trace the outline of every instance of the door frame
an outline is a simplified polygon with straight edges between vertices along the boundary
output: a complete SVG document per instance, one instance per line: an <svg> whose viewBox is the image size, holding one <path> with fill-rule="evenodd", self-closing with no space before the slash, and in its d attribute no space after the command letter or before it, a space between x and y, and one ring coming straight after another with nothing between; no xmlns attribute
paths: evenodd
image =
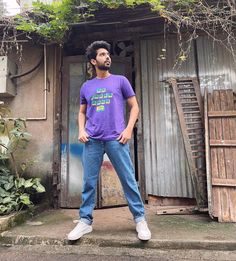
<svg viewBox="0 0 236 261"><path fill-rule="evenodd" d="M76 199L71 199L68 195L68 184L67 184L69 173L69 152L68 154L69 146L69 130L68 132L69 124L69 96L69 65L72 63L83 63L86 67L86 60L84 56L77 56L69 56L63 57L62 78L62 96L61 100L62 104L61 125L62 125L61 136L61 169L60 174L61 180L60 187L60 207L65 207L71 208L72 204L73 205L79 204Z"/></svg>

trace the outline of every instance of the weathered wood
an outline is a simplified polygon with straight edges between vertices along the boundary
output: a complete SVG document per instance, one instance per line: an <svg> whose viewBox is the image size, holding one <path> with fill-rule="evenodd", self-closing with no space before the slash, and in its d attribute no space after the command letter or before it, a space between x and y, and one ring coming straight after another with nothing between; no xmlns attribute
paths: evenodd
<svg viewBox="0 0 236 261"><path fill-rule="evenodd" d="M228 221L232 221L231 220L236 222L236 208L234 204L235 203L236 191L232 187L226 189L227 193L227 198L229 205L229 212ZM232 180L233 178L234 172L233 165L234 157L233 159L232 147L226 147L225 150L226 173L227 179ZM222 104L225 106L221 109L224 111L229 110L233 110L234 108L233 95L233 91L231 90L225 90L227 91L221 93L222 96L224 96L224 101L226 101ZM224 139L232 139L231 132L231 128L230 121L231 117L227 117L229 118L222 118L224 133ZM234 141L232 140L232 144ZM236 141L235 139L235 143L236 145ZM235 182L236 184L236 180L235 178Z"/></svg>
<svg viewBox="0 0 236 261"><path fill-rule="evenodd" d="M208 208L209 214L212 218L213 217L212 214L212 192L211 173L210 158L210 154L209 135L209 124L207 114L208 116L208 100L207 98L208 94L208 90L209 89L205 88L204 97L204 110L205 128L205 144L206 162L206 170L207 184L208 202Z"/></svg>
<svg viewBox="0 0 236 261"><path fill-rule="evenodd" d="M213 210L211 211L212 216L219 216L220 207L219 202L219 189L215 187L214 189L212 186L212 206L208 208ZM218 178L218 167L217 150L214 148L213 147L210 151L210 156L211 162L210 166L211 170L211 176L214 177ZM215 138L215 129L216 124L215 120L211 119L209 119L209 137L214 138ZM214 110L213 96L214 95L210 94L208 96L208 110L209 112Z"/></svg>
<svg viewBox="0 0 236 261"><path fill-rule="evenodd" d="M236 140L212 140L211 138L210 142L210 146L225 147L235 147L236 145ZM225 132L223 132L227 135L226 131L227 133L229 130L229 126L225 128Z"/></svg>
<svg viewBox="0 0 236 261"><path fill-rule="evenodd" d="M195 206L185 206L181 207L171 206L159 207L158 205L156 214L159 215L176 215L180 214L184 215L188 214L192 214L198 211L198 208Z"/></svg>
<svg viewBox="0 0 236 261"><path fill-rule="evenodd" d="M211 199L207 201L211 204L209 207L209 212L211 216L217 217L219 222L236 222L236 176L235 172L236 146L236 110L234 102L234 95L232 90L214 90L212 94L208 94L207 100L208 104L207 122L209 123L209 127L206 131L206 135L209 135L210 165L211 166L207 167L210 171L208 175L208 195Z"/></svg>
<svg viewBox="0 0 236 261"><path fill-rule="evenodd" d="M232 111L234 110L230 111L212 111L208 113L208 117L212 118L215 117L235 117L236 115L236 111Z"/></svg>
<svg viewBox="0 0 236 261"><path fill-rule="evenodd" d="M212 181L212 185L215 186L225 186L236 187L236 179L230 179L224 178L226 179L218 178L213 178Z"/></svg>
<svg viewBox="0 0 236 261"><path fill-rule="evenodd" d="M203 153L198 151L196 156L196 151L198 147L203 147L201 150L205 147L203 133L195 132L188 133L189 131L203 129L203 111L200 90L198 83L196 79L188 79L184 80L180 79L170 79L169 83L170 82L173 89L176 105L178 115L184 142L187 157L193 183L194 184L196 200L199 208L206 206L206 192L205 183L204 179L206 179L205 172L205 157Z"/></svg>
<svg viewBox="0 0 236 261"><path fill-rule="evenodd" d="M228 221L229 211L227 192L225 188L221 188L220 191L220 199L221 215L218 217L219 221ZM226 163L225 158L225 152L224 148L219 148L217 149L218 155L218 159L219 165L218 163L219 173L219 178L227 178L226 174L225 163ZM225 104L224 106L225 101L224 98L226 98L222 95L222 91L215 90L213 93L213 97L215 98L215 109L218 110L225 110ZM221 119L216 119L217 123L216 127L216 131L217 139L219 139L219 140L223 139L223 120Z"/></svg>

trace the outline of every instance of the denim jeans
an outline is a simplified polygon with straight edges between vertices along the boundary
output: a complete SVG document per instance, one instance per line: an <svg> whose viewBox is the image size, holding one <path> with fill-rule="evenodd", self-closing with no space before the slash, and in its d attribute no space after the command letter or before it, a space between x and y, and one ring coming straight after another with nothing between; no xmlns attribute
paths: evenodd
<svg viewBox="0 0 236 261"><path fill-rule="evenodd" d="M136 223L140 221L145 219L144 214L144 207L138 188L135 178L134 170L130 155L129 146L128 144L121 144L118 140L106 141L96 140L90 138L88 142L85 143L83 153L83 162L84 174L83 179L82 202L79 212L81 221L87 224L92 224L93 218L92 214L95 204L95 199L97 183L103 159L104 152L106 153L110 160L119 178L122 185L127 202L130 210Z"/></svg>

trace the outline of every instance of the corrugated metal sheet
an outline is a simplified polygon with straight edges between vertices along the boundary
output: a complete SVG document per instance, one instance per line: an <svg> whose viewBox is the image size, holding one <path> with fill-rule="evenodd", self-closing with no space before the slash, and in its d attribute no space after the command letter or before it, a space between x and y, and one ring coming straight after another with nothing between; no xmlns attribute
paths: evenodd
<svg viewBox="0 0 236 261"><path fill-rule="evenodd" d="M193 187L192 186L181 133L180 129L173 95L172 91L166 83L160 82L172 77L197 77L196 64L198 64L200 84L202 95L206 86L209 90L218 89L232 89L236 92L236 77L235 64L231 54L224 48L206 37L199 37L197 40L197 62L195 59L193 49L188 60L182 66L175 69L173 68L176 58L178 44L176 38L169 38L166 42L166 59L158 61L159 56L162 52L164 45L163 38L155 38L143 39L141 42L141 56L143 111L144 137L145 168L147 193L160 196L194 197Z"/></svg>
<svg viewBox="0 0 236 261"><path fill-rule="evenodd" d="M197 47L199 70L199 76L202 94L204 92L204 88L207 87L209 91L216 89L232 89L236 92L236 75L235 64L233 60L232 55L224 48L220 44L214 43L206 37L199 37L197 40Z"/></svg>
<svg viewBox="0 0 236 261"><path fill-rule="evenodd" d="M192 54L187 61L183 63L181 67L174 69L173 67L176 60L176 46L178 46L176 39L172 38L168 39L166 48L167 54L166 60L157 61L164 45L163 38L154 38L150 39L145 39L141 40L141 67L143 107L144 141L145 168L146 178L146 193L154 195L172 197L194 197L194 194L188 166L180 128L172 89L165 82L160 82L171 77L196 77L194 56Z"/></svg>

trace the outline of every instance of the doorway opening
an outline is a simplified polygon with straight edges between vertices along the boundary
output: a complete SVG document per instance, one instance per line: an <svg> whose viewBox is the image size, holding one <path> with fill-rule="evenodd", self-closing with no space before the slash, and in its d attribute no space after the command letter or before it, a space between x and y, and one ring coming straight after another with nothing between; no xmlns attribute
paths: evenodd
<svg viewBox="0 0 236 261"><path fill-rule="evenodd" d="M75 44L71 42L65 45L63 54L62 91L62 119L61 154L61 182L60 207L67 208L77 208L81 205L82 181L83 174L82 161L83 144L78 141L78 133L77 116L79 108L79 95L81 86L89 77L88 63L85 58L86 47L93 41L87 41ZM97 192L96 207L99 208L120 206L127 205L120 182L116 173L107 155L104 155L104 161L100 173L100 177L98 183ZM120 74L126 76L135 90L134 54L134 42L130 41L108 41L111 45L111 50L112 66L110 72L114 74ZM137 146L137 130L135 126L132 140L130 142L131 157L132 157L135 169L135 176L138 183L138 179ZM128 113L125 115L128 117Z"/></svg>

